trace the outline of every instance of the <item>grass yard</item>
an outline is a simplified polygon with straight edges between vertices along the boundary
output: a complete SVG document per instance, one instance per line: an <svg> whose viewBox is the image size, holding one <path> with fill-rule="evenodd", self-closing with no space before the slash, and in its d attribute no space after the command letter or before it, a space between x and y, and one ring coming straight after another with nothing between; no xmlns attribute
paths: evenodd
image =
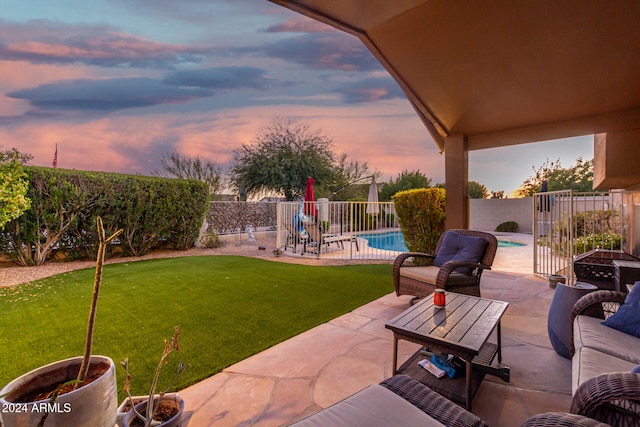
<svg viewBox="0 0 640 427"><path fill-rule="evenodd" d="M391 265L355 265L335 267L297 265L236 256L198 256L133 262L105 266L96 324L93 353L109 356L117 363L118 383L122 387L123 371L118 361L129 357L133 394L146 394L163 348L163 339L171 337L175 324L181 327L180 352L172 354L163 372L161 385L167 386L179 359L192 366L179 380L178 390L221 371L225 367L393 291ZM82 354L95 269L86 269L63 274L13 288L0 289L0 386L36 367L58 360Z"/></svg>

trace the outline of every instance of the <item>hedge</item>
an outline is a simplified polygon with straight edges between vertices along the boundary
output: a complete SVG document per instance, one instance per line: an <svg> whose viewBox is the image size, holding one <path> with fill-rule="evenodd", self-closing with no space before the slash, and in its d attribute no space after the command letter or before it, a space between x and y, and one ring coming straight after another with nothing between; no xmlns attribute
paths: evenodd
<svg viewBox="0 0 640 427"><path fill-rule="evenodd" d="M55 253L62 253L67 258L93 257L98 246L94 228L96 215L102 217L107 236L119 228L125 229L117 246L111 246L111 250L117 248L126 255L143 255L154 249L166 246L176 249L187 249L194 245L208 205L208 187L198 180L188 180L35 167L25 167L29 182L28 196L32 202L31 208L17 219L7 224L0 236L0 247L21 265L41 265Z"/></svg>
<svg viewBox="0 0 640 427"><path fill-rule="evenodd" d="M445 230L445 218L446 196L445 190L440 188L423 188L398 192L393 197L398 220L407 248L413 252L434 253L439 237Z"/></svg>

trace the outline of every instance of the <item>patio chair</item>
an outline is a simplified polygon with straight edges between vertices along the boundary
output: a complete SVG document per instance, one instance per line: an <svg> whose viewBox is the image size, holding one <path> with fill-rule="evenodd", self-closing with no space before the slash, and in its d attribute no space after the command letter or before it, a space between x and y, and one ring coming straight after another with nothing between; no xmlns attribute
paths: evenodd
<svg viewBox="0 0 640 427"><path fill-rule="evenodd" d="M591 418L580 415L560 412L548 412L546 413L537 414L523 422L520 427L609 427L611 425Z"/></svg>
<svg viewBox="0 0 640 427"><path fill-rule="evenodd" d="M350 242L355 243L357 252L359 249L358 243L356 237L334 234L324 233L320 225L313 221L303 221L303 224L309 236L309 239L306 245L305 251L311 248L313 253L318 257L320 256L321 248L325 246L325 251L328 251L329 246L334 243L342 249L344 249L344 242Z"/></svg>
<svg viewBox="0 0 640 427"><path fill-rule="evenodd" d="M304 253L306 250L307 237L302 237L296 230L292 223L283 222L283 225L288 232L287 240L285 246L285 251L288 248L293 248L294 253L298 252L297 251L297 246L302 243L303 249L301 253Z"/></svg>
<svg viewBox="0 0 640 427"><path fill-rule="evenodd" d="M426 426L445 425L449 427L487 427L486 423L478 417L445 398L418 381L405 375L398 374L377 385L370 386L325 409L299 421L291 426L305 427L343 426L347 427L410 426L422 425Z"/></svg>
<svg viewBox="0 0 640 427"><path fill-rule="evenodd" d="M480 296L480 281L483 270L491 269L498 246L496 237L490 233L472 230L460 229L453 229L447 231L440 236L434 254L411 252L403 253L396 258L393 267L393 277L396 295L413 295L417 300L433 293L436 288L474 296ZM413 258L432 263L429 265L414 265L410 262Z"/></svg>

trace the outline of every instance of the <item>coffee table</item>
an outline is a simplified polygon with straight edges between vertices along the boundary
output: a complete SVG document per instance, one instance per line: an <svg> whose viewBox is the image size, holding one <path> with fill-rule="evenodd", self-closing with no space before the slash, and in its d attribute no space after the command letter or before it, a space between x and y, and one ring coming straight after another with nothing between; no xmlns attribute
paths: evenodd
<svg viewBox="0 0 640 427"><path fill-rule="evenodd" d="M467 410L471 411L471 401L486 373L498 376L508 383L510 376L509 367L496 367L491 365L496 354L498 355L498 362L502 362L501 349L501 332L500 321L509 303L449 292L445 292L447 305L443 308L434 307L432 296L426 297L387 323L385 327L394 332L393 361L394 373L404 373L420 381L449 399L465 405ZM423 345L436 353L448 353L459 357L465 361L465 374L463 378L436 377L418 365L418 361L429 358L420 350L411 357L398 369L397 364L398 342L400 338ZM497 329L497 343L488 342L488 338Z"/></svg>

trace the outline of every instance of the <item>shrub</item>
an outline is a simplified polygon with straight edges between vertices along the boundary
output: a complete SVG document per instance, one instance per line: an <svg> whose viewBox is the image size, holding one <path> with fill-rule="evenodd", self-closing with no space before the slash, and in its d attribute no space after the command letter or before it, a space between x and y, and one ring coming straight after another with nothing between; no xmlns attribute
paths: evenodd
<svg viewBox="0 0 640 427"><path fill-rule="evenodd" d="M221 247L222 243L218 234L211 231L206 231L200 239L201 245L206 248L217 248Z"/></svg>
<svg viewBox="0 0 640 427"><path fill-rule="evenodd" d="M621 238L620 234L610 233L606 233L602 234L595 234L578 237L574 239L574 254L580 254L594 249L621 250Z"/></svg>
<svg viewBox="0 0 640 427"><path fill-rule="evenodd" d="M192 247L197 238L208 204L208 190L206 185L200 181L69 170L37 167L25 167L29 182L28 196L32 202L31 207L20 217L9 223L0 235L0 247L14 258L21 265L42 265L56 251L76 257L96 256L97 240L92 230L96 215L102 217L106 232L110 233L122 227L124 231L118 240L125 253L136 255L142 255L165 244L180 250Z"/></svg>
<svg viewBox="0 0 640 427"><path fill-rule="evenodd" d="M399 224L402 231L407 248L411 251L415 252L434 253L439 237L445 230L445 217L446 195L445 190L440 188L430 188L426 189L414 189L396 193L393 197Z"/></svg>
<svg viewBox="0 0 640 427"><path fill-rule="evenodd" d="M508 221L500 224L496 227L495 231L500 232L517 232L518 230L518 223L514 221Z"/></svg>

